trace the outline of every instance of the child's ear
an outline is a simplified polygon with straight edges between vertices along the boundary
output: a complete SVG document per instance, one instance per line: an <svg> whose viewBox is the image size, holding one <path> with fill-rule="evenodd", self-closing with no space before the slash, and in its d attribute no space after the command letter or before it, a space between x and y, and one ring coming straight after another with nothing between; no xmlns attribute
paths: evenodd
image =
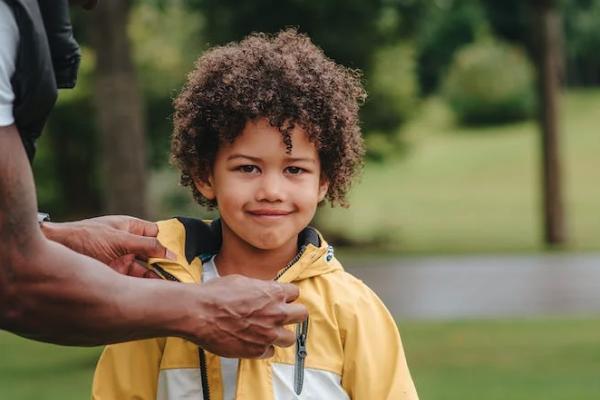
<svg viewBox="0 0 600 400"><path fill-rule="evenodd" d="M318 200L319 202L323 201L327 193L329 185L329 181L324 177L321 177L319 185Z"/></svg>
<svg viewBox="0 0 600 400"><path fill-rule="evenodd" d="M194 184L197 189L206 199L211 200L215 200L216 196L214 189L212 176L207 177L206 179L202 178L194 178Z"/></svg>

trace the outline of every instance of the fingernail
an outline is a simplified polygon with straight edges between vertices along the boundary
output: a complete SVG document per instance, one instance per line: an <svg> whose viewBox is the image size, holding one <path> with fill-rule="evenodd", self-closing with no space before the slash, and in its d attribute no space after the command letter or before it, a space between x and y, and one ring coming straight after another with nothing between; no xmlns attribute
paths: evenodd
<svg viewBox="0 0 600 400"><path fill-rule="evenodd" d="M173 252L167 248L165 257L170 260L175 261L177 260L177 255Z"/></svg>

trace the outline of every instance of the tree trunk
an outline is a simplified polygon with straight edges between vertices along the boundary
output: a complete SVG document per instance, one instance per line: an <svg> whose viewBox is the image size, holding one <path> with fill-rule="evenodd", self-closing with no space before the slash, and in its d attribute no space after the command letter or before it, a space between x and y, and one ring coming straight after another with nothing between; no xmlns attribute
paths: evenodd
<svg viewBox="0 0 600 400"><path fill-rule="evenodd" d="M560 15L553 0L535 0L534 5L534 14L535 18L534 29L535 35L534 40L535 62L538 73L538 94L540 110L539 121L541 129L542 161L543 212L544 218L544 237L546 245L555 245L564 244L567 240L562 194L561 170L559 148L559 125L558 121L560 86L562 33Z"/></svg>
<svg viewBox="0 0 600 400"><path fill-rule="evenodd" d="M146 216L146 151L143 107L131 54L127 30L130 2L126 0L102 0L92 15L91 37L96 53L95 88L95 100L100 131L102 150L102 166L105 210L109 213L134 215L142 218Z"/></svg>

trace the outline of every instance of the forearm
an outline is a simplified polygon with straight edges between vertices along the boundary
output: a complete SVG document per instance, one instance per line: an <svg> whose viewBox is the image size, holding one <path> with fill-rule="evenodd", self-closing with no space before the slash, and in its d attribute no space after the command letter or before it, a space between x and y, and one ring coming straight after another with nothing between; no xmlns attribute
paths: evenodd
<svg viewBox="0 0 600 400"><path fill-rule="evenodd" d="M32 174L17 132L14 126L0 128L0 275L0 327L24 336L55 343L93 345L161 335L189 335L180 328L185 322L191 295L189 290L182 290L182 286L161 281L137 279L120 275L103 264L44 238L36 221L35 214L37 208ZM194 298L196 306L201 310L202 294L198 293ZM201 325L201 312L196 317Z"/></svg>
<svg viewBox="0 0 600 400"><path fill-rule="evenodd" d="M186 292L181 285L162 281L131 278L114 272L109 268L92 259L75 253L59 245L43 239L31 253L35 256L13 260L13 278L7 295L3 302L0 327L21 335L38 340L67 345L96 345L159 336L183 336L187 333L180 328L185 325L186 312L185 308Z"/></svg>

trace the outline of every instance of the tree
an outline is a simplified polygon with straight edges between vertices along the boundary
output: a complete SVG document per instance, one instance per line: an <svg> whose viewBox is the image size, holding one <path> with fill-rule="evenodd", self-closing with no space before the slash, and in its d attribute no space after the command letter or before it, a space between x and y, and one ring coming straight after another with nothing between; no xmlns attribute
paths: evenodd
<svg viewBox="0 0 600 400"><path fill-rule="evenodd" d="M120 213L145 217L146 213L146 146L143 108L135 70L132 60L127 30L131 1L125 0L103 0L93 13L90 36L96 55L95 86L95 101L102 145L102 163L105 210L109 213Z"/></svg>
<svg viewBox="0 0 600 400"><path fill-rule="evenodd" d="M559 104L560 82L562 52L561 47L562 41L561 20L559 11L554 0L537 0L533 2L535 19L533 25L535 41L538 45L534 48L534 58L538 71L538 86L540 105L539 121L542 132L542 149L543 161L542 165L544 226L545 242L551 245L561 244L566 241L566 234L562 190L559 147L558 108Z"/></svg>
<svg viewBox="0 0 600 400"><path fill-rule="evenodd" d="M534 63L537 73L537 78L539 113L538 122L540 127L542 163L541 170L544 225L544 239L547 245L557 245L565 243L567 238L563 204L561 170L560 164L558 118L559 113L558 106L562 65L562 26L558 0L536 0L529 2L523 2L519 0L484 0L488 18L496 33L505 38L525 45Z"/></svg>

